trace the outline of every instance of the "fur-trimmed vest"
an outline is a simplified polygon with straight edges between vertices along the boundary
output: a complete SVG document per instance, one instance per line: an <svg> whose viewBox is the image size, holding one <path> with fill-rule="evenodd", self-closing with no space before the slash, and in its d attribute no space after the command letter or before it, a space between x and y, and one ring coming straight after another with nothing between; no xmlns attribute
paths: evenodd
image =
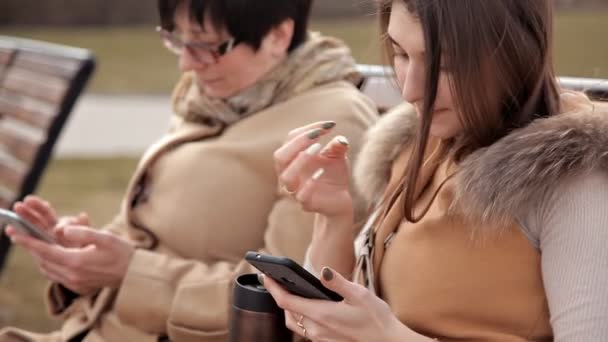
<svg viewBox="0 0 608 342"><path fill-rule="evenodd" d="M550 118L537 120L486 148L478 150L456 164L449 158L436 165L417 201L416 211L430 208L421 221L414 224L405 221L401 208L395 204L388 213L397 223L394 230L378 231L376 226L374 258L376 285L379 295L387 301L399 319L409 327L423 334L445 340L484 340L501 341L552 340L549 311L542 279L540 253L523 233L517 219L529 213L561 182L569 178L599 169L608 171L608 111L600 111L588 103ZM407 160L407 149L416 133L418 120L412 106L404 105L388 114L368 133L368 140L361 153L355 169L355 180L358 189L371 205L377 204L401 175Z"/></svg>

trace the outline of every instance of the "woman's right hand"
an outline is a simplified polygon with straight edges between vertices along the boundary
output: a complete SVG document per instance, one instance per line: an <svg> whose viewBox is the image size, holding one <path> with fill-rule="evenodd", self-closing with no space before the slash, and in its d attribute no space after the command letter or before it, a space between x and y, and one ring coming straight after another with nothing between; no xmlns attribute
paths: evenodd
<svg viewBox="0 0 608 342"><path fill-rule="evenodd" d="M353 217L353 202L349 187L349 170L347 154L349 143L345 137L337 136L324 146L319 143L319 138L330 132L335 127L335 122L318 122L294 130L289 133L287 140L274 154L275 167L280 183L284 190L300 203L303 209L310 212L315 212L330 218Z"/></svg>

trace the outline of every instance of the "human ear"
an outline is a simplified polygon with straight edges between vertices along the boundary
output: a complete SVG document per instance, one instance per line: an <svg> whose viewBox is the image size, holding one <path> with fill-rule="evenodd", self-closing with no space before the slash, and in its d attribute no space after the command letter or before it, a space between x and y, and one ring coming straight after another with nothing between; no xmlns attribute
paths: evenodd
<svg viewBox="0 0 608 342"><path fill-rule="evenodd" d="M295 24L292 19L287 19L272 29L266 36L263 41L262 45L273 57L277 58L281 58L286 55L292 40L294 33L294 28Z"/></svg>

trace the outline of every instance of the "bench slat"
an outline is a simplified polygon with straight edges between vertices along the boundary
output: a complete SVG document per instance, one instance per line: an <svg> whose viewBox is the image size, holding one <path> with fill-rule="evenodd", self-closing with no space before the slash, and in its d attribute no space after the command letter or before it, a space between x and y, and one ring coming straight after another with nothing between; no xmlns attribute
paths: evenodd
<svg viewBox="0 0 608 342"><path fill-rule="evenodd" d="M34 106L32 101L29 103L18 96L5 91L3 92L0 91L0 116L8 116L20 121L41 129L46 129L56 115L56 110L53 110L53 106Z"/></svg>
<svg viewBox="0 0 608 342"><path fill-rule="evenodd" d="M40 145L40 141L37 141L25 135L10 127L4 126L0 126L0 145L3 145L6 152L23 162L29 164L32 162L37 152Z"/></svg>
<svg viewBox="0 0 608 342"><path fill-rule="evenodd" d="M46 55L29 52L20 52L15 59L13 66L39 73L60 77L64 79L71 79L81 66L81 61L72 59Z"/></svg>
<svg viewBox="0 0 608 342"><path fill-rule="evenodd" d="M0 68L5 65L8 64L12 57L15 51L11 49L1 48L0 49Z"/></svg>
<svg viewBox="0 0 608 342"><path fill-rule="evenodd" d="M15 191L8 188L4 186L0 185L0 202L1 208L10 208L10 207L14 201L18 198L18 193Z"/></svg>
<svg viewBox="0 0 608 342"><path fill-rule="evenodd" d="M15 189L16 190L20 188L25 178L28 170L24 167L17 164L9 160L3 159L0 162L0 180L3 184L11 189Z"/></svg>
<svg viewBox="0 0 608 342"><path fill-rule="evenodd" d="M52 103L57 104L63 100L69 84L66 80L56 77L44 75L23 69L14 67L11 67L5 76L2 87L17 93L26 95Z"/></svg>
<svg viewBox="0 0 608 342"><path fill-rule="evenodd" d="M10 208L10 207L15 199L17 198L17 194L13 191L11 191L3 187L0 187L0 208Z"/></svg>
<svg viewBox="0 0 608 342"><path fill-rule="evenodd" d="M15 51L11 49L0 47L0 82L1 82L13 58Z"/></svg>

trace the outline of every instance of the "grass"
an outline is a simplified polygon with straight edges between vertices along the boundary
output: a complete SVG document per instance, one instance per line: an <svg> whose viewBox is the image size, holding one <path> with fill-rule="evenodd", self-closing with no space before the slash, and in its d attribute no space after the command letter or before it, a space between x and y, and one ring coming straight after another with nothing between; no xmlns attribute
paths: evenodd
<svg viewBox="0 0 608 342"><path fill-rule="evenodd" d="M99 60L99 68L92 85L92 91L102 93L168 93L178 76L175 57L162 48L157 35L151 27L135 27L133 28L80 28L76 29L20 28L11 28L4 30L3 34L13 35L84 47L93 50ZM604 43L608 29L608 12L567 12L558 14L556 26L556 67L559 75L608 78L608 45ZM319 20L313 22L313 29L342 38L348 43L358 61L364 63L376 63L380 62L375 20L369 17L356 19Z"/></svg>
<svg viewBox="0 0 608 342"><path fill-rule="evenodd" d="M560 75L569 76L594 77L608 79L608 44L604 43L608 40L608 12L594 13L580 13L574 12L559 15L556 24L556 69Z"/></svg>

